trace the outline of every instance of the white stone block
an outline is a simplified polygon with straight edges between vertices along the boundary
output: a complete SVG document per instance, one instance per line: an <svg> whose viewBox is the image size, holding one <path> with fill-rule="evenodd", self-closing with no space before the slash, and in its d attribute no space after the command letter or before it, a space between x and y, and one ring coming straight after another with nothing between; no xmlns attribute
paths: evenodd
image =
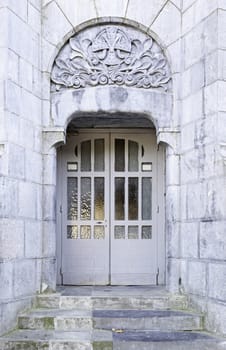
<svg viewBox="0 0 226 350"><path fill-rule="evenodd" d="M212 84L205 87L204 92L205 114L212 114L218 111L218 83L217 81Z"/></svg>
<svg viewBox="0 0 226 350"><path fill-rule="evenodd" d="M226 306L224 302L221 302L223 303L211 301L209 300L207 307L207 311L206 324L207 329L211 331L211 332L215 332L223 334L226 334Z"/></svg>
<svg viewBox="0 0 226 350"><path fill-rule="evenodd" d="M43 72L51 72L53 63L59 51L59 49L54 45L44 38L42 36L41 43L42 48L41 57L41 67Z"/></svg>
<svg viewBox="0 0 226 350"><path fill-rule="evenodd" d="M190 150L190 151L194 149L195 147L195 136L196 138L195 131L195 124L193 123L189 123L191 124L184 125L181 129L181 152L183 153Z"/></svg>
<svg viewBox="0 0 226 350"><path fill-rule="evenodd" d="M182 62L181 55L181 40L177 40L177 41L171 44L167 49L167 53L169 53L170 59L169 58L171 71L173 73L177 73L181 72L181 60Z"/></svg>
<svg viewBox="0 0 226 350"><path fill-rule="evenodd" d="M27 149L33 149L34 147L34 134L35 132L33 122L20 117L20 127L19 131L20 141L20 145Z"/></svg>
<svg viewBox="0 0 226 350"><path fill-rule="evenodd" d="M42 85L41 77L41 73L40 70L34 67L33 66L32 79L32 90L35 95L39 97L41 97Z"/></svg>
<svg viewBox="0 0 226 350"><path fill-rule="evenodd" d="M43 191L44 196L43 201L43 219L46 220L55 220L55 214L56 216L55 209L55 201L56 191L55 186L51 185L45 185Z"/></svg>
<svg viewBox="0 0 226 350"><path fill-rule="evenodd" d="M9 50L8 51L8 66L6 64L5 68L5 70L7 66L8 67L7 71L8 78L12 80L16 83L20 82L19 81L19 59L18 55L16 55L13 51Z"/></svg>
<svg viewBox="0 0 226 350"><path fill-rule="evenodd" d="M53 290L53 292L56 288L56 259L54 258L45 258L47 259L43 259L42 270L42 283L44 283L48 286L48 290Z"/></svg>
<svg viewBox="0 0 226 350"><path fill-rule="evenodd" d="M36 152L41 153L42 151L42 129L40 127L36 127L34 131L34 149Z"/></svg>
<svg viewBox="0 0 226 350"><path fill-rule="evenodd" d="M167 284L169 287L169 291L172 293L178 293L179 291L179 281L181 276L180 271L180 263L181 265L180 259L176 259L170 258L172 259L168 259L168 263L167 270L168 270L167 279L168 279Z"/></svg>
<svg viewBox="0 0 226 350"><path fill-rule="evenodd" d="M180 164L180 160L179 156L175 155L170 155L167 157L167 161L166 166L167 167L166 174L166 185L178 185L180 180L179 175Z"/></svg>
<svg viewBox="0 0 226 350"><path fill-rule="evenodd" d="M199 231L198 223L181 223L181 256L184 258L197 258L198 256L198 229Z"/></svg>
<svg viewBox="0 0 226 350"><path fill-rule="evenodd" d="M39 153L28 150L26 150L26 155L25 170L26 180L37 183L41 184L42 182L42 155Z"/></svg>
<svg viewBox="0 0 226 350"><path fill-rule="evenodd" d="M208 292L209 297L216 299L225 300L226 300L226 266L225 264L215 263L210 263L209 266L209 294Z"/></svg>
<svg viewBox="0 0 226 350"><path fill-rule="evenodd" d="M173 42L179 39L181 34L180 32L181 16L180 12L171 2L167 2L165 6L161 12L160 11L159 15L151 26L151 30L152 30L159 35L158 36L165 47L169 45Z"/></svg>
<svg viewBox="0 0 226 350"><path fill-rule="evenodd" d="M168 186L166 190L166 212L167 210L166 216L166 220L170 222L175 222L179 217L179 186Z"/></svg>
<svg viewBox="0 0 226 350"><path fill-rule="evenodd" d="M188 292L202 296L205 296L206 294L207 283L206 280L206 263L203 263L198 261L189 261L188 264Z"/></svg>
<svg viewBox="0 0 226 350"><path fill-rule="evenodd" d="M226 81L219 81L218 86L218 110L221 111L225 111L226 113Z"/></svg>
<svg viewBox="0 0 226 350"><path fill-rule="evenodd" d="M28 0L29 2L30 3L40 11L41 11L42 1L43 0Z"/></svg>
<svg viewBox="0 0 226 350"><path fill-rule="evenodd" d="M22 89L21 100L21 106L22 104L21 112L21 116L25 119L32 121L33 123L37 125L41 125L41 102L40 98L37 97L31 93L30 93L24 89Z"/></svg>
<svg viewBox="0 0 226 350"><path fill-rule="evenodd" d="M36 188L37 195L36 208L36 217L38 220L42 220L43 216L43 185L38 185L37 183ZM55 205L55 201L53 201L53 205Z"/></svg>
<svg viewBox="0 0 226 350"><path fill-rule="evenodd" d="M5 105L8 111L12 112L18 115L20 115L21 109L21 88L17 85L11 81L10 80L6 82L5 83Z"/></svg>
<svg viewBox="0 0 226 350"><path fill-rule="evenodd" d="M0 16L1 20L0 33L0 47L3 48L7 48L8 46L8 23L9 11L8 9L3 7L4 8L0 8Z"/></svg>
<svg viewBox="0 0 226 350"><path fill-rule="evenodd" d="M14 178L16 178L23 179L25 175L25 151L23 147L13 144L9 144L8 150L9 164L9 175Z"/></svg>
<svg viewBox="0 0 226 350"><path fill-rule="evenodd" d="M128 1L126 0L117 0L109 2L108 0L96 0L95 3L97 11L97 17L109 17L107 16L115 17L119 17L124 18L126 14L126 12Z"/></svg>
<svg viewBox="0 0 226 350"><path fill-rule="evenodd" d="M183 53L184 57L185 69L186 69L201 59L204 55L204 41L203 37L204 27L203 22L196 27L192 29L189 33L184 36L183 41L184 52Z"/></svg>
<svg viewBox="0 0 226 350"><path fill-rule="evenodd" d="M180 255L179 248L180 250L180 224L178 223L167 222L166 224L167 238L168 256L168 257L173 258L178 258Z"/></svg>
<svg viewBox="0 0 226 350"><path fill-rule="evenodd" d="M27 218L31 218L35 219L36 217L36 209L37 211L36 204L36 200L37 196L36 191L36 187L34 184L26 182L20 182L19 185L19 211L18 213L20 217Z"/></svg>
<svg viewBox="0 0 226 350"><path fill-rule="evenodd" d="M15 263L14 272L14 293L15 297L17 297L35 294L36 290L35 265L35 260L33 259L25 259L27 260L22 260L18 261Z"/></svg>
<svg viewBox="0 0 226 350"><path fill-rule="evenodd" d="M5 120L7 133L5 135L7 135L7 139L10 144L10 142L20 145L20 117L17 115L13 113L7 112L5 112ZM1 122L0 120L0 124L3 125ZM6 136L5 137L4 139L6 139Z"/></svg>
<svg viewBox="0 0 226 350"><path fill-rule="evenodd" d="M27 0L20 1L16 0L7 0L7 4L8 8L9 8L18 16L24 21L27 22L27 12L28 4Z"/></svg>
<svg viewBox="0 0 226 350"><path fill-rule="evenodd" d="M201 62L198 62L191 67L191 92L192 94L198 91L204 86L205 82L205 76L204 65L204 61L199 61Z"/></svg>
<svg viewBox="0 0 226 350"><path fill-rule="evenodd" d="M184 153L186 154L181 155L181 183L184 184L191 182L198 181L199 179L199 168L201 163L200 158L200 156L198 150L193 150L189 152Z"/></svg>
<svg viewBox="0 0 226 350"><path fill-rule="evenodd" d="M219 65L221 61L220 59L219 61L219 51L214 51L214 52L208 55L205 60L205 74L206 84L209 85L213 83L218 79L219 75Z"/></svg>
<svg viewBox="0 0 226 350"><path fill-rule="evenodd" d="M182 0L182 10L184 11L197 1L198 0Z"/></svg>
<svg viewBox="0 0 226 350"><path fill-rule="evenodd" d="M5 262L0 263L0 281L1 279L0 288L0 301L5 299L9 299L13 298L13 263L9 261Z"/></svg>
<svg viewBox="0 0 226 350"><path fill-rule="evenodd" d="M219 20L218 25L218 42L219 48L224 49L226 49L226 11L220 10L219 9L218 20Z"/></svg>
<svg viewBox="0 0 226 350"><path fill-rule="evenodd" d="M19 77L20 85L26 89L30 91L32 91L33 84L32 77L33 68L31 64L23 59L21 58L20 57L19 72Z"/></svg>
<svg viewBox="0 0 226 350"><path fill-rule="evenodd" d="M203 35L204 41L204 50L203 54L205 54L206 55L215 50L218 48L218 36L217 34L219 29L218 28L218 11L216 11L213 13L205 20L204 25L204 31Z"/></svg>
<svg viewBox="0 0 226 350"><path fill-rule="evenodd" d="M42 222L36 221L26 221L25 224L25 257L28 258L33 258L42 257Z"/></svg>
<svg viewBox="0 0 226 350"><path fill-rule="evenodd" d="M206 213L206 204L205 187L202 183L198 182L194 184L191 184L187 185L186 206L187 208L187 219L199 219L204 217Z"/></svg>
<svg viewBox="0 0 226 350"><path fill-rule="evenodd" d="M195 18L194 3L193 6L191 6L183 13L182 18L182 35L186 34L188 32L194 27Z"/></svg>
<svg viewBox="0 0 226 350"><path fill-rule="evenodd" d="M31 27L36 33L40 34L41 30L41 14L39 10L30 3L28 1L28 23Z"/></svg>
<svg viewBox="0 0 226 350"><path fill-rule="evenodd" d="M181 121L182 125L193 121L202 118L203 114L203 91L201 90L196 93L188 97L182 101L182 116Z"/></svg>
<svg viewBox="0 0 226 350"><path fill-rule="evenodd" d="M55 222L51 221L44 221L43 226L43 253L44 257L55 257L56 255L56 227Z"/></svg>
<svg viewBox="0 0 226 350"><path fill-rule="evenodd" d="M43 158L43 163L44 161L43 167L44 165L43 174L43 183L47 185L56 185L56 157L54 154L50 154L48 155L44 155Z"/></svg>
<svg viewBox="0 0 226 350"><path fill-rule="evenodd" d="M24 223L22 220L6 219L1 219L0 224L0 259L7 259L20 258L24 256Z"/></svg>
<svg viewBox="0 0 226 350"><path fill-rule="evenodd" d="M134 20L148 27L151 25L160 12L165 2L165 0L155 0L151 1L145 0L142 1L142 7L140 1L138 0L130 0L128 3L128 7L126 15L127 18L130 19ZM146 9L145 11L142 9Z"/></svg>
<svg viewBox="0 0 226 350"><path fill-rule="evenodd" d="M216 125L217 130L218 140L221 142L225 142L226 128L226 112L219 112L216 118L216 122L217 126Z"/></svg>
<svg viewBox="0 0 226 350"><path fill-rule="evenodd" d="M18 214L18 185L17 180L4 177L0 177L0 194L1 192L0 201L0 208L1 216L4 217L16 217Z"/></svg>
<svg viewBox="0 0 226 350"><path fill-rule="evenodd" d="M208 221L206 222L201 222L200 227L200 257L204 259L216 259L216 257L220 260L226 260L226 222L224 221Z"/></svg>
<svg viewBox="0 0 226 350"><path fill-rule="evenodd" d="M43 35L46 40L55 45L62 45L64 37L70 32L72 32L73 28L72 25L64 14L59 6L53 1L47 6L43 9ZM70 12L76 11L77 13L77 9L73 1L73 5L72 5L70 0ZM69 1L65 2L66 1L62 1L63 5L69 3ZM83 8L83 4L82 6L79 8Z"/></svg>

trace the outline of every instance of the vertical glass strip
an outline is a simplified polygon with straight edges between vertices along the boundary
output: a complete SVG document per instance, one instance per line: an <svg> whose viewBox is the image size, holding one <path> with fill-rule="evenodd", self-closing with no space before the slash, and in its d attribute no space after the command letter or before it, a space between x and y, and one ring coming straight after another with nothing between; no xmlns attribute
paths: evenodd
<svg viewBox="0 0 226 350"><path fill-rule="evenodd" d="M104 177L98 177L94 178L94 219L97 220L104 220Z"/></svg>
<svg viewBox="0 0 226 350"><path fill-rule="evenodd" d="M138 171L138 143L130 140L128 142L128 170L131 171Z"/></svg>
<svg viewBox="0 0 226 350"><path fill-rule="evenodd" d="M81 219L86 220L90 220L91 218L91 178L86 177L82 177L84 178L81 178L81 211L80 215Z"/></svg>
<svg viewBox="0 0 226 350"><path fill-rule="evenodd" d="M128 216L129 220L138 220L138 182L138 178L129 178L128 181L128 204L129 202L128 209Z"/></svg>
<svg viewBox="0 0 226 350"><path fill-rule="evenodd" d="M125 239L125 227L123 226L115 226L114 229L114 238L117 239Z"/></svg>
<svg viewBox="0 0 226 350"><path fill-rule="evenodd" d="M94 239L105 239L105 227L103 226L95 225L94 228Z"/></svg>
<svg viewBox="0 0 226 350"><path fill-rule="evenodd" d="M142 226L142 230L141 237L143 239L152 239L152 226Z"/></svg>
<svg viewBox="0 0 226 350"><path fill-rule="evenodd" d="M115 171L125 171L125 140L123 139L115 139Z"/></svg>
<svg viewBox="0 0 226 350"><path fill-rule="evenodd" d="M67 219L70 220L77 220L78 216L78 188L77 177L68 177L67 180Z"/></svg>
<svg viewBox="0 0 226 350"><path fill-rule="evenodd" d="M104 157L105 150L104 139L96 139L94 142L94 171L103 171L105 170Z"/></svg>
<svg viewBox="0 0 226 350"><path fill-rule="evenodd" d="M150 177L146 177L142 178L142 219L145 220L151 220L152 218L152 178Z"/></svg>
<svg viewBox="0 0 226 350"><path fill-rule="evenodd" d="M81 171L91 171L91 141L89 140L87 141L83 141L81 144Z"/></svg>
<svg viewBox="0 0 226 350"><path fill-rule="evenodd" d="M91 239L91 226L87 225L84 225L80 227L80 238L83 239Z"/></svg>
<svg viewBox="0 0 226 350"><path fill-rule="evenodd" d="M74 226L67 226L67 238L70 239L78 239L78 226L72 225Z"/></svg>
<svg viewBox="0 0 226 350"><path fill-rule="evenodd" d="M125 179L123 178L115 178L115 220L124 220L125 216Z"/></svg>

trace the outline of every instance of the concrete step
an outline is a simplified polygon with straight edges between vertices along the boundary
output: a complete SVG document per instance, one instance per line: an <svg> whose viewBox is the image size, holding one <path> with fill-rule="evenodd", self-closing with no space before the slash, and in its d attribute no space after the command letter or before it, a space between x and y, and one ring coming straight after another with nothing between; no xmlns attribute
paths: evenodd
<svg viewBox="0 0 226 350"><path fill-rule="evenodd" d="M38 329L53 329L63 331L73 331L97 329L112 329L114 328L144 330L202 330L203 320L201 315L186 312L163 310L88 310L84 310L42 309L37 310L33 310L25 314L21 314L18 319L18 327L21 329L29 329L33 330Z"/></svg>
<svg viewBox="0 0 226 350"><path fill-rule="evenodd" d="M0 350L112 350L112 333L104 331L78 332L65 332L46 330L19 330L14 332L7 336L0 338Z"/></svg>
<svg viewBox="0 0 226 350"><path fill-rule="evenodd" d="M165 293L164 295L138 296L103 296L105 295L98 296L75 296L55 294L42 295L38 296L36 302L35 306L39 308L56 308L67 309L88 310L96 309L104 310L102 309L110 310L125 309L129 310L136 309L145 309L143 310L152 309L186 309L188 305L186 297L181 295L173 295Z"/></svg>
<svg viewBox="0 0 226 350"><path fill-rule="evenodd" d="M97 329L113 329L118 328L124 330L163 330L167 331L196 330L203 330L203 318L201 315L185 312L165 310L93 310L93 327Z"/></svg>
<svg viewBox="0 0 226 350"><path fill-rule="evenodd" d="M19 330L7 336L0 338L0 350L192 350L226 350L226 341L216 338L204 333L194 332L170 332L148 331L125 331L120 333L107 331L79 332L42 331L23 330Z"/></svg>
<svg viewBox="0 0 226 350"><path fill-rule="evenodd" d="M126 331L122 333L115 333L113 336L113 349L116 350L183 350L226 350L226 341L222 339L215 338L203 332L202 333L196 332L170 332L148 331Z"/></svg>

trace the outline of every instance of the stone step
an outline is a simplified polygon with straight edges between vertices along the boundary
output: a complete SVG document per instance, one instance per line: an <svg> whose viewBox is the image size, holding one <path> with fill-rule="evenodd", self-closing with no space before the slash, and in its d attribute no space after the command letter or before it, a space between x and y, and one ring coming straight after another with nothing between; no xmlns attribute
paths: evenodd
<svg viewBox="0 0 226 350"><path fill-rule="evenodd" d="M14 332L7 336L0 338L0 350L112 350L112 333L104 331L78 332L65 332L46 330L43 331L39 330L19 330Z"/></svg>
<svg viewBox="0 0 226 350"><path fill-rule="evenodd" d="M205 333L191 332L170 332L148 331L127 331L122 333L114 333L113 338L113 349L116 350L172 350L224 350L226 349L226 341L222 339L216 338Z"/></svg>
<svg viewBox="0 0 226 350"><path fill-rule="evenodd" d="M49 294L47 295L41 295L37 297L35 306L39 308L55 308L68 309L87 310L98 309L102 310L105 309L109 310L110 309L114 310L121 309L146 309L182 309L180 310L186 309L188 305L187 298L181 295L174 295L168 294L162 295L152 295L151 297L145 296L102 296L68 296L57 294Z"/></svg>
<svg viewBox="0 0 226 350"><path fill-rule="evenodd" d="M178 311L162 310L93 310L93 327L97 329L112 329L116 328L130 330L163 330L167 331L196 330L203 330L203 318L201 315Z"/></svg>
<svg viewBox="0 0 226 350"><path fill-rule="evenodd" d="M115 332L105 331L81 332L74 332L44 331L18 330L5 337L0 338L0 350L150 350L192 350L218 350L222 350L226 349L226 341L210 336L209 334L196 332L170 332L148 331L125 331L120 333L116 331Z"/></svg>
<svg viewBox="0 0 226 350"><path fill-rule="evenodd" d="M118 328L122 329L151 330L201 330L203 323L202 317L201 315L178 311L160 310L86 310L74 310L52 309L49 310L43 309L35 310L20 315L18 319L18 327L21 329L29 329L33 330L38 329L53 329L63 331L68 331L91 330L92 328L101 329L109 329Z"/></svg>

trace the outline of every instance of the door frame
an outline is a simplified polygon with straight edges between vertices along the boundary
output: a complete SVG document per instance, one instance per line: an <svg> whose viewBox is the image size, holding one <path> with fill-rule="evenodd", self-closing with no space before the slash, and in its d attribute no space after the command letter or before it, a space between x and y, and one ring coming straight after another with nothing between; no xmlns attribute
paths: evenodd
<svg viewBox="0 0 226 350"><path fill-rule="evenodd" d="M157 202L156 213L156 226L158 239L157 240L157 256L158 266L156 278L156 285L166 285L166 248L165 225L165 147L161 144L157 146L157 189L156 198ZM57 285L62 285L63 278L62 277L62 236L63 232L62 207L62 186L59 185L63 175L62 166L62 146L59 146L57 154L57 159L56 200L56 245L57 267ZM117 128L93 128L91 129L87 128L79 129L71 135L75 137L78 133L91 134L97 134L106 133L107 129L109 133L120 134L145 134L156 135L155 130L150 128L133 128L129 129ZM156 139L156 146L157 144L157 137Z"/></svg>

